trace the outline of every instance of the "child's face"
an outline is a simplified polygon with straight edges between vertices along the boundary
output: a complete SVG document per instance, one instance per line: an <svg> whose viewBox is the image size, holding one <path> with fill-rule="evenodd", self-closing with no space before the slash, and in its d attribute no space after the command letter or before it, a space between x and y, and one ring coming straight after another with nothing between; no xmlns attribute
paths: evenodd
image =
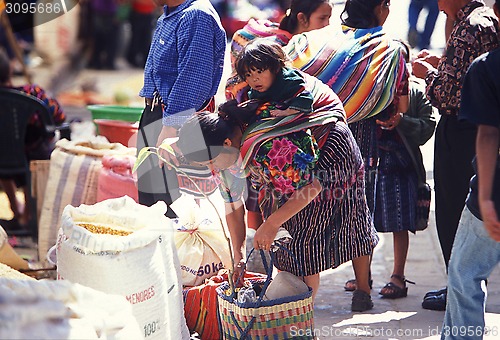
<svg viewBox="0 0 500 340"><path fill-rule="evenodd" d="M245 74L245 80L252 89L259 92L264 92L269 90L275 79L276 75L268 69L264 70L254 69L248 70Z"/></svg>

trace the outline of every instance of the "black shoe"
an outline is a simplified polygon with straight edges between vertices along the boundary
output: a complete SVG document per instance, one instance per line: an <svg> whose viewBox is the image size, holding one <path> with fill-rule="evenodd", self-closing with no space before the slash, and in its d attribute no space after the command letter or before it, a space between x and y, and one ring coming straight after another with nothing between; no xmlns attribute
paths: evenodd
<svg viewBox="0 0 500 340"><path fill-rule="evenodd" d="M372 309L374 305L373 304L370 294L360 290L355 290L353 293L352 299L351 310L354 312L361 312Z"/></svg>
<svg viewBox="0 0 500 340"><path fill-rule="evenodd" d="M424 299L422 303L422 308L430 310L443 311L447 310L446 309L446 305L447 295L448 294L445 293L438 295L432 295L425 298Z"/></svg>
<svg viewBox="0 0 500 340"><path fill-rule="evenodd" d="M447 287L444 287L438 290L434 290L430 291L425 294L424 299L428 298L427 297L440 295L442 294L446 294L447 292Z"/></svg>

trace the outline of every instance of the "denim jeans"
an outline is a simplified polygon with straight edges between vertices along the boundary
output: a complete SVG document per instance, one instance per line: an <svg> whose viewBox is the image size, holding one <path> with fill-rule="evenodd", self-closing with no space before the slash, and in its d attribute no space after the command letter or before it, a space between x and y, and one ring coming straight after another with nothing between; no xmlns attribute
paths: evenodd
<svg viewBox="0 0 500 340"><path fill-rule="evenodd" d="M453 247L448 269L448 284L447 303L441 339L483 339L485 323L484 317L486 298L486 289L483 283L489 276L495 267L500 261L500 243L490 238L481 220L477 219L465 206L463 211Z"/></svg>
<svg viewBox="0 0 500 340"><path fill-rule="evenodd" d="M438 1L436 0L412 0L409 7L409 29L417 31L417 24L419 16L423 8L427 8L428 12L423 32L419 33L419 41L418 45L419 49L423 49L429 47L432 34L439 14Z"/></svg>

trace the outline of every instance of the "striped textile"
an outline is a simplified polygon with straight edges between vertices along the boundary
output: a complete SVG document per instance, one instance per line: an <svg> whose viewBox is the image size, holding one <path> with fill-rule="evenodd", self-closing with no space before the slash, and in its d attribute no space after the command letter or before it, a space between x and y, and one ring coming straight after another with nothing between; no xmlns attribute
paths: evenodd
<svg viewBox="0 0 500 340"><path fill-rule="evenodd" d="M348 122L353 122L374 116L382 111L393 101L397 87L403 78L406 68L400 44L387 37L381 27L366 29L353 29L343 25L341 31L331 26L295 35L284 48L286 52L293 62L293 66L320 79L337 93L343 104L347 115Z"/></svg>
<svg viewBox="0 0 500 340"><path fill-rule="evenodd" d="M241 29L237 30L232 37L230 54L231 58L231 65L233 66L236 58L241 51L248 43L256 38L270 38L281 45L286 45L293 35L287 31L279 29L279 24L263 19L256 20L251 18L246 25ZM233 71L234 67L232 67Z"/></svg>
<svg viewBox="0 0 500 340"><path fill-rule="evenodd" d="M309 114L298 114L281 117L273 117L262 119L247 128L244 133L243 137L242 146L240 151L243 159L242 168L247 169L247 165L251 162L262 144L267 141L275 137L285 135L294 132L311 128L313 129L313 134L317 141L320 148L328 134L328 124L337 121L345 121L345 113L338 97L326 86L315 78L303 73L304 78L306 82L306 89L314 96L313 105L313 112Z"/></svg>
<svg viewBox="0 0 500 340"><path fill-rule="evenodd" d="M338 122L331 130L326 143L321 150L321 155L315 169L315 174L323 188L322 192L310 203L286 222L283 226L292 235L292 240L287 245L288 250L297 257L296 261L288 252L279 249L277 253L275 266L279 269L289 272L295 275L301 275L297 267L297 261L301 264L304 275L312 275L337 266L358 257L371 254L378 241L378 237L374 228L366 202L364 191L363 161L355 140L346 124Z"/></svg>

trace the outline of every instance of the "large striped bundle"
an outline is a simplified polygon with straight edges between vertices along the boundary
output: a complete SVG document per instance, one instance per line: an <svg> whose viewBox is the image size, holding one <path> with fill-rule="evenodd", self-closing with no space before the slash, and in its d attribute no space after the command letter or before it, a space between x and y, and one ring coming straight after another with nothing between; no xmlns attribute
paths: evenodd
<svg viewBox="0 0 500 340"><path fill-rule="evenodd" d="M343 25L341 31L330 26L319 30L315 30L294 36L284 48L288 55L293 60L293 66L311 75L316 76L335 91L343 103L349 123L374 116L382 111L393 101L397 86L406 72L406 68L400 44L387 37L381 27L366 29L353 29Z"/></svg>
<svg viewBox="0 0 500 340"><path fill-rule="evenodd" d="M393 101L397 86L406 72L405 62L401 50L400 44L387 37L381 27L366 29L352 29L342 25L342 31L335 26L331 25L324 28L295 35L287 42L280 30L276 31L268 29L274 25L257 21L250 21L243 29L234 34L231 47L233 62L235 57L242 47L255 38L270 37L270 34L276 34L275 40L284 46L285 51L291 60L294 67L318 78L331 87L341 100L344 106L348 122L350 123L374 116L382 111ZM248 85L233 72L226 84L226 99L236 99L240 102L247 99Z"/></svg>
<svg viewBox="0 0 500 340"><path fill-rule="evenodd" d="M45 259L48 249L56 243L57 232L62 211L67 205L78 206L82 204L94 205L97 201L97 189L99 173L102 167L102 157L106 155L119 154L135 156L135 148L128 148L118 143L108 143L72 142L64 139L57 142L56 148L51 155L49 174L41 211L39 223L38 247L40 259Z"/></svg>
<svg viewBox="0 0 500 340"><path fill-rule="evenodd" d="M263 19L256 20L251 18L246 25L241 29L237 30L232 37L231 46L231 65L233 65L234 61L240 52L248 43L256 38L270 38L272 39L281 45L286 45L292 36L289 32L279 29L279 24Z"/></svg>

